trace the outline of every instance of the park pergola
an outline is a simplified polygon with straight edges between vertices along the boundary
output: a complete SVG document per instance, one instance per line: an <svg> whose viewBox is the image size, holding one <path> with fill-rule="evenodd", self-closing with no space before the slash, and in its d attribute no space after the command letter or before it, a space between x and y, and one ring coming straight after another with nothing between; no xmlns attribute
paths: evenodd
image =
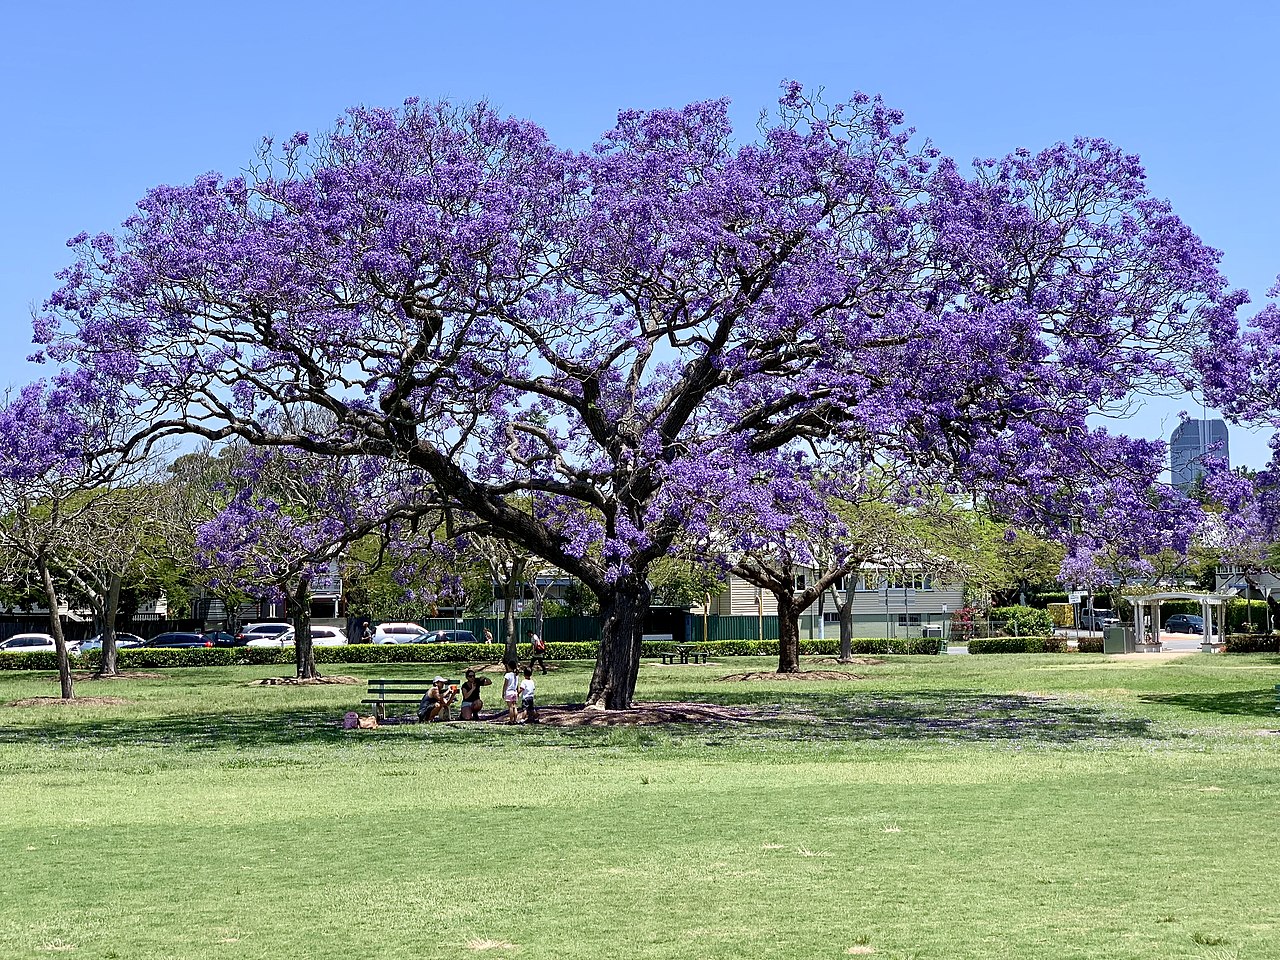
<svg viewBox="0 0 1280 960"><path fill-rule="evenodd" d="M1170 600L1191 600L1200 602L1203 627L1201 650L1209 651L1217 650L1226 637L1226 605L1235 593L1214 593L1174 591L1149 594L1130 598L1134 611L1134 635L1138 643L1159 643L1160 607L1163 602ZM1148 621L1152 625L1151 632L1147 631L1145 625ZM1216 643L1211 638L1216 631L1219 639ZM1214 630L1214 614L1218 628Z"/></svg>

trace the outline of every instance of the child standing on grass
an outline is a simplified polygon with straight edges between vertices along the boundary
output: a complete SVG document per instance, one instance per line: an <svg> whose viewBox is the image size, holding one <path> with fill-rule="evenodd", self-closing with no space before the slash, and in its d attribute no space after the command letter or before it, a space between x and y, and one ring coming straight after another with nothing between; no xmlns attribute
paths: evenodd
<svg viewBox="0 0 1280 960"><path fill-rule="evenodd" d="M503 698L508 708L508 724L515 724L517 720L517 709L519 678L514 667L503 675Z"/></svg>
<svg viewBox="0 0 1280 960"><path fill-rule="evenodd" d="M520 712L524 716L520 722L537 723L534 705L535 683L532 678L532 667L526 667L523 671L523 678L519 685Z"/></svg>

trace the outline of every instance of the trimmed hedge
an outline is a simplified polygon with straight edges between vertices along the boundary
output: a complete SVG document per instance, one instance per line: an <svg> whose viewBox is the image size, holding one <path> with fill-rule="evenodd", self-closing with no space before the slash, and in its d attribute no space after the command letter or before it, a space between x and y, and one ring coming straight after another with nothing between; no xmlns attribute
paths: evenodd
<svg viewBox="0 0 1280 960"><path fill-rule="evenodd" d="M1077 651L1081 653L1103 653L1103 638L1099 637L1081 637L1077 643Z"/></svg>
<svg viewBox="0 0 1280 960"><path fill-rule="evenodd" d="M1267 635L1257 634L1228 634L1224 648L1225 653L1280 653L1280 634Z"/></svg>
<svg viewBox="0 0 1280 960"><path fill-rule="evenodd" d="M989 613L989 619L993 622L1003 622L1002 628L1005 633L1031 637L1043 636L1053 631L1053 620L1046 610L1033 608L1028 606L1014 605L1010 606L992 608Z"/></svg>
<svg viewBox="0 0 1280 960"><path fill-rule="evenodd" d="M1066 645L1063 639L1053 636L1037 636L1035 637L1008 637L974 638L968 644L969 654L1028 653L1065 653Z"/></svg>
<svg viewBox="0 0 1280 960"><path fill-rule="evenodd" d="M437 643L433 644L353 644L315 648L316 663L443 663L500 661L503 645ZM294 664L293 647L177 648L131 648L118 651L118 664L121 669L247 665ZM854 638L853 654L940 654L942 646L938 639L892 638L887 643L884 639ZM778 656L778 640L727 640L695 644L715 656ZM0 654L0 670L57 670L56 654L50 651L16 654ZM547 660L594 660L599 646L596 642L547 643ZM800 651L802 655L838 655L840 642L836 638L801 640ZM641 656L655 658L674 647L673 641L644 641ZM71 658L74 669L95 669L102 658L98 650ZM520 660L529 660L531 645L520 644L517 649Z"/></svg>

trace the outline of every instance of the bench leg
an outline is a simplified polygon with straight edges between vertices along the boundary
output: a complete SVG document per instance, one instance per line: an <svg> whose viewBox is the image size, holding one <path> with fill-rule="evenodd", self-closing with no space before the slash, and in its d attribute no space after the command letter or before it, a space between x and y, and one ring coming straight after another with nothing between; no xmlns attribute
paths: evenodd
<svg viewBox="0 0 1280 960"><path fill-rule="evenodd" d="M380 721L385 720L385 704L381 703L375 703L373 712L376 719Z"/></svg>

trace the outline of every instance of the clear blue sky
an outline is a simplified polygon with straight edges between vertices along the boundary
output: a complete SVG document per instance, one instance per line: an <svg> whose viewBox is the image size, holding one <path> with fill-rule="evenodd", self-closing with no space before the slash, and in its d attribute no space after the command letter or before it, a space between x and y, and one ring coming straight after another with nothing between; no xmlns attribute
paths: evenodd
<svg viewBox="0 0 1280 960"><path fill-rule="evenodd" d="M943 150L964 160L1042 146L1080 134L1104 136L1143 157L1152 188L1210 243L1224 251L1227 276L1261 300L1280 268L1280 198L1275 181L1280 153L1280 86L1276 71L1277 5L1257 2L1024 2L806 3L448 3L417 2L351 3L68 3L10 4L0 45L0 89L7 132L1 156L4 228L0 233L0 384L29 381L29 313L54 287L53 273L67 262L66 239L81 230L112 229L151 184L184 182L209 169L232 173L244 166L260 137L322 128L353 103L396 105L407 96L488 99L504 111L539 121L562 146L585 147L609 127L618 108L673 106L709 97L730 96L744 136L785 77L824 87L839 99L858 89L882 95ZM1166 436L1182 403L1151 405L1127 429L1137 435ZM1232 431L1233 460L1259 466L1267 457L1262 438Z"/></svg>

